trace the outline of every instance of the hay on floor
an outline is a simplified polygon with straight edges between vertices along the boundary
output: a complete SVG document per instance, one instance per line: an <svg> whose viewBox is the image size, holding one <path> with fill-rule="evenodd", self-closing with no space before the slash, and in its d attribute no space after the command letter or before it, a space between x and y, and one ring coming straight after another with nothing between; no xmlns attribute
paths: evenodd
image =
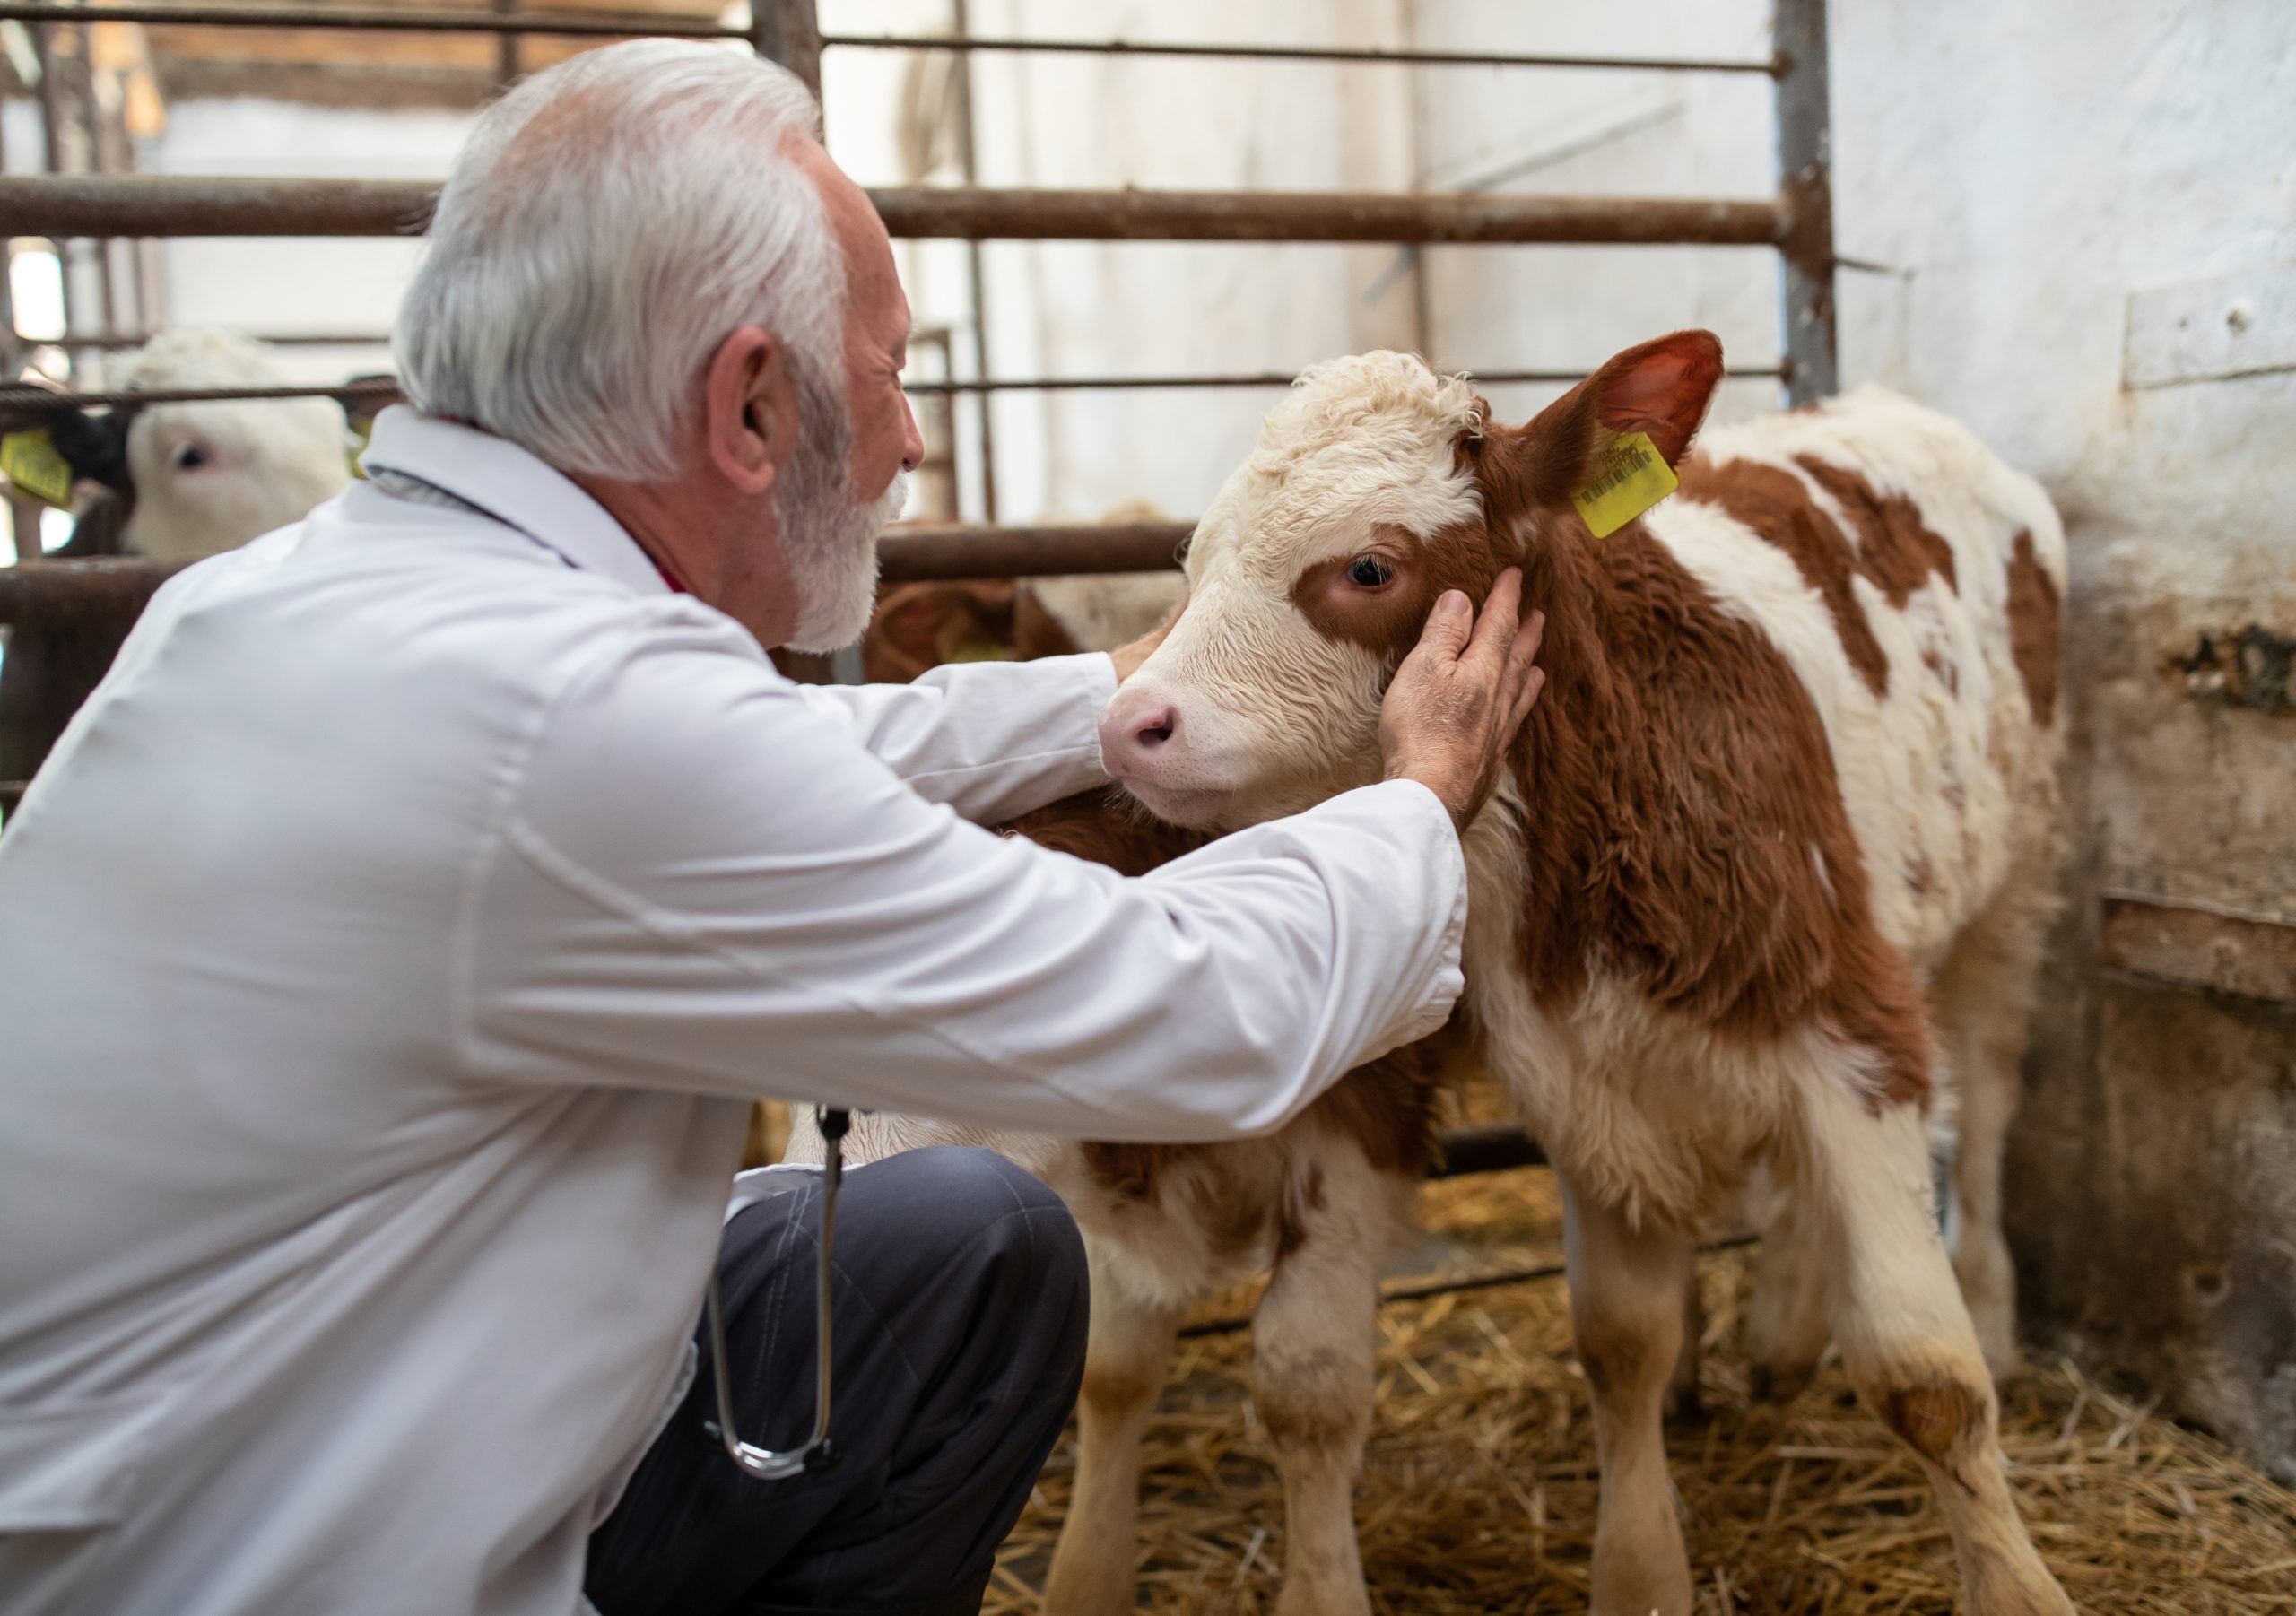
<svg viewBox="0 0 2296 1616"><path fill-rule="evenodd" d="M1596 1484L1585 1384L1570 1355L1567 1293L1557 1280L1393 1303L1380 1312L1378 1412L1355 1504L1373 1610L1384 1613L1585 1611ZM1784 1410L1752 1403L1735 1341L1748 1266L1740 1252L1702 1258L1709 1352L1700 1378L1705 1416L1670 1427L1669 1444L1702 1612L1786 1616L1946 1616L1959 1608L1947 1533L1917 1465L1857 1403L1837 1367ZM2214 1442L2092 1384L2066 1363L2032 1368L2005 1396L2004 1433L2014 1484L2039 1548L2082 1610L2118 1616L2296 1616L2296 1498ZM1248 1397L1248 1335L1235 1333L1184 1341L1150 1436L1142 1516L1139 1609L1152 1612L1252 1616L1273 1607L1283 1558L1282 1488ZM1554 1260L1558 1231L1551 1176L1536 1170L1429 1186L1422 1212L1431 1238L1405 1265L1477 1272ZM987 1611L1032 1614L1070 1489L1073 1444L1062 1443L1001 1558ZM1248 1310L1248 1295L1210 1304L1207 1316Z"/></svg>

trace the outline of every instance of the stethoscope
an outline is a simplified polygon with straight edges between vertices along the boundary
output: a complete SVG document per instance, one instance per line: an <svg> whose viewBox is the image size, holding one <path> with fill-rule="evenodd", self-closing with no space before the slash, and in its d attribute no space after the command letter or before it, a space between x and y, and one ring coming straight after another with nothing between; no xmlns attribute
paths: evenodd
<svg viewBox="0 0 2296 1616"><path fill-rule="evenodd" d="M836 1200L841 1179L841 1141L849 1127L849 1115L846 1110L816 1108L817 1124L824 1142L823 1180L818 1250L816 1407L811 1436L800 1447L784 1451L769 1450L744 1441L736 1432L727 1360L727 1344L719 1282L713 1261L705 1297L718 1419L704 1423L705 1433L722 1443L729 1457L750 1477L770 1481L831 1468L839 1455L828 1438L831 1388L831 1302Z"/></svg>

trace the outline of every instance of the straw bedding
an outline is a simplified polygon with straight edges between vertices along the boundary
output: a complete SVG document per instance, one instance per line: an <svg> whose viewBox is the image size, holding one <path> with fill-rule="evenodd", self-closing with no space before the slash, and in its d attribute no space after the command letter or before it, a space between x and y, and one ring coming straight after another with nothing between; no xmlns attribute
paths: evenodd
<svg viewBox="0 0 2296 1616"><path fill-rule="evenodd" d="M1556 1279L1387 1304L1379 1314L1378 1412L1355 1503L1372 1606L1378 1612L1585 1612L1597 1482L1585 1384L1570 1356L1567 1292ZM1736 1337L1748 1265L1741 1251L1700 1259L1708 1316L1701 1412L1670 1424L1669 1441L1702 1612L1944 1616L1959 1607L1944 1523L1915 1464L1857 1404L1838 1366L1783 1410L1751 1403ZM2053 1362L2030 1369L2005 1395L2004 1440L2039 1547L2084 1612L2150 1616L2296 1616L2296 1496L2199 1435ZM1248 1396L1248 1335L1239 1332L1184 1340L1148 1441L1140 1553L1140 1609L1159 1613L1257 1613L1273 1607L1282 1560L1282 1488ZM1534 1170L1427 1186L1421 1212L1430 1240L1398 1260L1397 1275L1475 1274L1559 1261L1559 1220L1551 1175ZM1070 1488L1074 1446L1063 1442L1001 1557L987 1611L1033 1613ZM1248 1311L1248 1293L1207 1305L1206 1317Z"/></svg>

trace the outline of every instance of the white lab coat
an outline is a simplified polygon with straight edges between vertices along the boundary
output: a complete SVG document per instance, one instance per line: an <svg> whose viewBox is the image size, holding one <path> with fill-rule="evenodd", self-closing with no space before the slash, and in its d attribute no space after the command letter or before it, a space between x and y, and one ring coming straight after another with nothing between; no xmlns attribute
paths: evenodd
<svg viewBox="0 0 2296 1616"><path fill-rule="evenodd" d="M585 1545L678 1390L750 1100L773 1095L1105 1139L1206 1139L1280 1125L1352 1063L1437 1027L1458 990L1465 871L1451 824L1430 793L1403 782L1358 791L1133 880L976 829L1098 781L1094 721L1113 684L1104 656L944 670L909 688L801 689L726 617L667 590L634 541L570 481L499 439L395 410L368 452L504 519L354 488L299 524L166 586L0 839L0 1611L122 1615L369 1612L562 1616L578 1609Z"/></svg>

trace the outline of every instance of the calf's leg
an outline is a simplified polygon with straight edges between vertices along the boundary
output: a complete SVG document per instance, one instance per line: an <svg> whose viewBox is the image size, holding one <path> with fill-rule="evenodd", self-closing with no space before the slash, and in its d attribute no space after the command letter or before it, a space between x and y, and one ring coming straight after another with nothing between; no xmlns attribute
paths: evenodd
<svg viewBox="0 0 2296 1616"><path fill-rule="evenodd" d="M1284 1580L1275 1605L1276 1616L1368 1616L1369 1608L1352 1513L1353 1488L1373 1415L1375 1325L1380 1262L1390 1238L1395 1187L1364 1161L1330 1160L1310 1171L1309 1192L1285 1215L1292 1222L1269 1288L1254 1316L1253 1394L1256 1408L1276 1448L1285 1496Z"/></svg>
<svg viewBox="0 0 2296 1616"><path fill-rule="evenodd" d="M1663 1443L1663 1407L1683 1344L1685 1287L1693 1271L1693 1249L1687 1235L1647 1224L1638 1229L1620 1211L1588 1201L1564 1177L1567 1264L1577 1343L1591 1398L1601 1481L1593 1563L1593 1616L1686 1616L1692 1607L1692 1586Z"/></svg>
<svg viewBox="0 0 2296 1616"><path fill-rule="evenodd" d="M1128 1292L1118 1270L1122 1255L1088 1238L1091 1274L1090 1323L1086 1359L1078 1405L1078 1451L1072 1501L1051 1561L1045 1595L1046 1616L1119 1616L1135 1609L1138 1504L1144 1431L1161 1388L1174 1341L1178 1313Z"/></svg>
<svg viewBox="0 0 2296 1616"><path fill-rule="evenodd" d="M1998 1442L1994 1386L1936 1229L1926 1131L1918 1116L1902 1107L1877 1117L1866 1110L1845 1082L1819 1084L1809 1108L1803 1191L1817 1198L1829 1218L1827 1293L1831 1322L1852 1382L1894 1434L1913 1448L1935 1488L1954 1543L1969 1616L2071 1616L2073 1607L2038 1555L2016 1508Z"/></svg>
<svg viewBox="0 0 2296 1616"><path fill-rule="evenodd" d="M1746 1328L1752 1394L1763 1401L1788 1403L1809 1383L1829 1342L1823 1284L1826 1259L1822 1224L1806 1196L1788 1195L1773 1208L1756 1256L1747 1304Z"/></svg>
<svg viewBox="0 0 2296 1616"><path fill-rule="evenodd" d="M2020 1072L2047 926L2056 906L2049 860L2044 856L2022 860L2005 888L1960 936L1939 975L1935 993L1941 1040L1959 1079L1960 1103L1953 1175L1953 1267L1988 1368L1998 1383L2018 1368L2014 1272L2001 1225L2001 1169L2005 1138L2020 1099Z"/></svg>

